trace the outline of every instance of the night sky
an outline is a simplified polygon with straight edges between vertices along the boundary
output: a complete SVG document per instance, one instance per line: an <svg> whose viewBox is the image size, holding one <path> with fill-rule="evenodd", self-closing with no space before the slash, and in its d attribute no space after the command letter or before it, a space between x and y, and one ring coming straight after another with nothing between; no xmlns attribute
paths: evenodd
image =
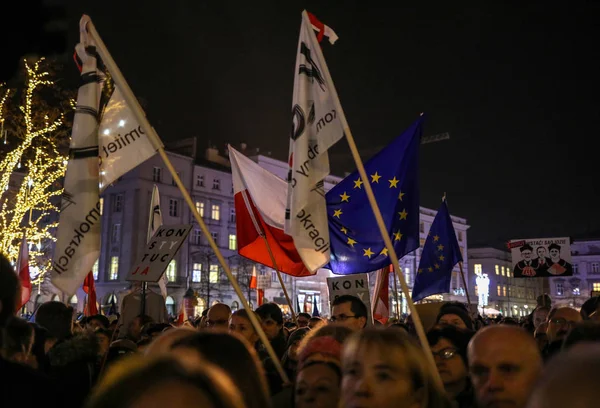
<svg viewBox="0 0 600 408"><path fill-rule="evenodd" d="M302 10L306 8L335 30L341 39L335 45L323 44L324 54L362 158L367 159L409 125L422 112L427 113L425 135L449 132L452 139L422 146L420 158L421 206L437 208L443 192L447 193L451 213L466 218L470 224L469 245L500 245L509 239L545 236L578 236L600 232L600 218L596 212L599 193L597 136L600 123L598 95L598 49L600 5L556 6L533 2L419 2L387 8L365 7L365 1L274 1L270 2L142 1L72 1L68 11L73 34L70 46L77 41L78 20L83 12L88 13L136 95L146 103L148 117L165 142L198 135L203 149L210 144L222 146L243 141L285 161L288 150L294 65ZM331 151L332 170L336 175L355 170L345 140Z"/></svg>

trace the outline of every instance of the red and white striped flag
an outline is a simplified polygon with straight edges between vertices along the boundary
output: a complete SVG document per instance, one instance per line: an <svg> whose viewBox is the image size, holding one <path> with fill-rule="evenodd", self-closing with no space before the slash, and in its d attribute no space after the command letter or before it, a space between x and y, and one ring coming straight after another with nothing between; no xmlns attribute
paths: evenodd
<svg viewBox="0 0 600 408"><path fill-rule="evenodd" d="M84 310L84 316L90 316L96 315L98 314L96 294L95 287L95 282L92 270L90 271L86 277L83 283L83 288L84 292L88 295L87 300L87 305Z"/></svg>
<svg viewBox="0 0 600 408"><path fill-rule="evenodd" d="M19 256L17 264L17 269L21 286L21 302L19 308L21 308L29 301L32 291L32 286L30 278L29 267L29 257L28 248L25 235L24 234L21 244L19 252Z"/></svg>
<svg viewBox="0 0 600 408"><path fill-rule="evenodd" d="M374 319L384 324L388 321L390 315L389 302L389 277L392 267L391 265L377 271L376 281L374 291L375 298L373 302L372 311Z"/></svg>

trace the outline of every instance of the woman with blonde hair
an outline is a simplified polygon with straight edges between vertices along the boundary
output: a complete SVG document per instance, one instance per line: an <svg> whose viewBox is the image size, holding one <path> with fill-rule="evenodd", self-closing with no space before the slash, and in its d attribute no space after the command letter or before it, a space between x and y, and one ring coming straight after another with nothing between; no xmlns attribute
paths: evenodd
<svg viewBox="0 0 600 408"><path fill-rule="evenodd" d="M342 374L341 407L384 408L447 408L452 407L443 390L435 380L435 373L430 369L423 350L409 335L399 330L387 330L380 328L370 328L355 333L344 344L342 355Z"/></svg>

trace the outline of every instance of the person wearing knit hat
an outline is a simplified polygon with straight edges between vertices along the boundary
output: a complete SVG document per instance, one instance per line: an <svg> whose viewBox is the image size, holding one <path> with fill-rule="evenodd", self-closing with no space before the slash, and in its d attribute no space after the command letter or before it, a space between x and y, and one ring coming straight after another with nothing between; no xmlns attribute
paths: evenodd
<svg viewBox="0 0 600 408"><path fill-rule="evenodd" d="M473 330L473 323L468 311L465 306L458 302L448 302L441 307L438 315L436 319L436 324L445 324L455 326L464 329Z"/></svg>

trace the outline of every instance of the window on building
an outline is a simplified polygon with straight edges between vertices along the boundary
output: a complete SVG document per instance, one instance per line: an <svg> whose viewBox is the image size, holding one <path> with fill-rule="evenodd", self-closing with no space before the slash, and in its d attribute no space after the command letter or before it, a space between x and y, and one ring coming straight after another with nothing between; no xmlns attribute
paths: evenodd
<svg viewBox="0 0 600 408"><path fill-rule="evenodd" d="M498 296L502 296L501 287L500 285L497 285L497 294Z"/></svg>
<svg viewBox="0 0 600 408"><path fill-rule="evenodd" d="M474 264L474 271L475 275L481 275L482 273L482 265L480 264Z"/></svg>
<svg viewBox="0 0 600 408"><path fill-rule="evenodd" d="M458 231L458 241L461 242L463 241L463 235L462 231Z"/></svg>
<svg viewBox="0 0 600 408"><path fill-rule="evenodd" d="M218 239L219 237L218 232L211 232L211 236L217 245L218 247L219 243Z"/></svg>
<svg viewBox="0 0 600 408"><path fill-rule="evenodd" d="M504 276L505 276L505 268L503 265L501 268L501 275Z"/></svg>
<svg viewBox="0 0 600 408"><path fill-rule="evenodd" d="M558 296L562 296L564 292L563 283L559 283L561 282L557 283L556 284L556 293Z"/></svg>
<svg viewBox="0 0 600 408"><path fill-rule="evenodd" d="M98 280L99 264L99 260L97 259L94 264L92 268L93 277L96 282Z"/></svg>
<svg viewBox="0 0 600 408"><path fill-rule="evenodd" d="M507 295L507 287L505 286L503 286L503 296L506 297Z"/></svg>
<svg viewBox="0 0 600 408"><path fill-rule="evenodd" d="M75 309L77 309L78 299L76 295L74 295L70 298L69 302L71 306Z"/></svg>
<svg viewBox="0 0 600 408"><path fill-rule="evenodd" d="M170 316L174 316L175 314L175 304L174 300L171 296L167 296L165 300L165 304L167 311Z"/></svg>
<svg viewBox="0 0 600 408"><path fill-rule="evenodd" d="M172 260L171 260L167 267L166 272L167 280L170 282L174 282L176 281L177 271L177 264L175 259L174 259Z"/></svg>
<svg viewBox="0 0 600 408"><path fill-rule="evenodd" d="M153 175L152 180L155 182L161 182L161 178L162 170L160 167L153 167Z"/></svg>
<svg viewBox="0 0 600 408"><path fill-rule="evenodd" d="M193 263L192 276L192 282L199 283L197 282L201 282L201 271L202 273L201 263Z"/></svg>
<svg viewBox="0 0 600 408"><path fill-rule="evenodd" d="M231 309L233 313L234 312L238 310L239 308L239 302L235 301L233 301L231 305Z"/></svg>
<svg viewBox="0 0 600 408"><path fill-rule="evenodd" d="M495 274L498 275L499 275L499 266L497 265L495 265Z"/></svg>
<svg viewBox="0 0 600 408"><path fill-rule="evenodd" d="M576 264L575 262L572 266L573 275L578 275L579 273L578 269L579 269L577 262Z"/></svg>
<svg viewBox="0 0 600 408"><path fill-rule="evenodd" d="M424 224L422 221L420 224L420 232L423 233L424 233Z"/></svg>
<svg viewBox="0 0 600 408"><path fill-rule="evenodd" d="M232 250L236 250L237 248L237 238L235 234L229 234L229 249Z"/></svg>
<svg viewBox="0 0 600 408"><path fill-rule="evenodd" d="M509 277L511 276L511 272L509 267L506 267L506 276Z"/></svg>
<svg viewBox="0 0 600 408"><path fill-rule="evenodd" d="M212 189L215 190L220 190L220 179L213 179L213 185Z"/></svg>
<svg viewBox="0 0 600 408"><path fill-rule="evenodd" d="M600 268L599 263L595 262L591 264L591 273L596 274L598 274L600 272Z"/></svg>
<svg viewBox="0 0 600 408"><path fill-rule="evenodd" d="M211 218L214 220L220 220L220 206L216 204L213 204L211 207Z"/></svg>
<svg viewBox="0 0 600 408"><path fill-rule="evenodd" d="M513 291L513 287L509 285L508 288L508 296L511 297L514 295Z"/></svg>
<svg viewBox="0 0 600 408"><path fill-rule="evenodd" d="M232 207L230 210L230 213L229 222L233 223L236 222L236 217L235 208Z"/></svg>
<svg viewBox="0 0 600 408"><path fill-rule="evenodd" d="M195 245L200 245L201 243L201 238L202 234L201 230L197 229L196 228L193 232L192 239L192 244Z"/></svg>
<svg viewBox="0 0 600 408"><path fill-rule="evenodd" d="M169 202L169 215L173 217L177 217L179 213L178 208L178 200L176 199L170 199Z"/></svg>
<svg viewBox="0 0 600 408"><path fill-rule="evenodd" d="M119 223L115 223L117 224L113 224L112 229L111 238L111 242L114 244L118 244L120 243L121 231L121 224Z"/></svg>
<svg viewBox="0 0 600 408"><path fill-rule="evenodd" d="M110 269L109 280L118 280L119 264L119 257L117 256L112 256L111 258Z"/></svg>
<svg viewBox="0 0 600 408"><path fill-rule="evenodd" d="M574 286L572 290L574 296L579 296L580 294L580 290L579 286Z"/></svg>
<svg viewBox="0 0 600 408"><path fill-rule="evenodd" d="M405 277L407 285L410 285L410 279L411 277L410 272L410 268L404 268Z"/></svg>
<svg viewBox="0 0 600 408"><path fill-rule="evenodd" d="M100 210L100 215L104 214L103 213L104 202L104 198L99 198Z"/></svg>
<svg viewBox="0 0 600 408"><path fill-rule="evenodd" d="M592 285L592 290L598 292L600 292L600 282L594 282Z"/></svg>
<svg viewBox="0 0 600 408"><path fill-rule="evenodd" d="M534 297L534 290L532 289L528 289L529 297L530 299L534 299L535 295Z"/></svg>
<svg viewBox="0 0 600 408"><path fill-rule="evenodd" d="M195 204L196 209L200 216L203 217L204 217L204 202L198 201Z"/></svg>
<svg viewBox="0 0 600 408"><path fill-rule="evenodd" d="M219 266L216 264L212 264L210 265L209 276L209 282L212 283L218 283L219 279Z"/></svg>
<svg viewBox="0 0 600 408"><path fill-rule="evenodd" d="M113 206L112 211L116 213L121 212L122 212L123 208L123 194L115 194L113 197Z"/></svg>
<svg viewBox="0 0 600 408"><path fill-rule="evenodd" d="M278 282L278 279L276 271L272 271L271 275L272 281L273 282Z"/></svg>
<svg viewBox="0 0 600 408"><path fill-rule="evenodd" d="M196 186L200 187L204 187L204 175L198 174L196 178Z"/></svg>
<svg viewBox="0 0 600 408"><path fill-rule="evenodd" d="M478 295L478 287L476 284L474 287L474 292L476 297L478 297L479 293Z"/></svg>
<svg viewBox="0 0 600 408"><path fill-rule="evenodd" d="M172 179L172 185L174 186L178 185L176 183L176 180L174 176ZM177 176L181 179L181 177L180 172L176 172Z"/></svg>

